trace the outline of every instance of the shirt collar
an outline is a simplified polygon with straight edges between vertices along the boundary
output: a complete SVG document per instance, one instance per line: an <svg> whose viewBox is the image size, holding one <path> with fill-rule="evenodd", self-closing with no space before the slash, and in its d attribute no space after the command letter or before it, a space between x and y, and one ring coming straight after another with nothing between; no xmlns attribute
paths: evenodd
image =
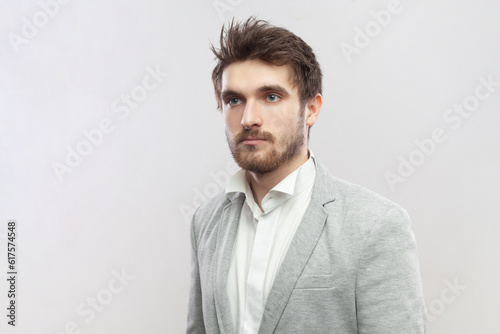
<svg viewBox="0 0 500 334"><path fill-rule="evenodd" d="M269 193L274 192L280 192L292 196L302 192L304 188L314 183L314 180L316 169L315 159L313 154L311 152L308 160L294 171L288 175L273 188L271 189Z"/></svg>
<svg viewBox="0 0 500 334"><path fill-rule="evenodd" d="M261 204L265 212L267 212L275 207L277 203L273 203L272 207L266 204L268 198L271 194L275 194L282 198L281 202L300 193L313 183L316 175L316 162L314 154L309 149L309 159L303 164L287 176L274 187L269 192L263 199ZM252 208L256 206L251 189L246 178L246 170L240 169L230 178L225 190L226 195L231 193L238 192L244 193L248 202L250 202Z"/></svg>

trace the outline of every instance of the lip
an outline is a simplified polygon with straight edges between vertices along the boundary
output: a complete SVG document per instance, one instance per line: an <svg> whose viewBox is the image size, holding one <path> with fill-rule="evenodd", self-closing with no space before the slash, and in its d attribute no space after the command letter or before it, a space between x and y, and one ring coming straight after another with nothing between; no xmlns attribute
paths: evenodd
<svg viewBox="0 0 500 334"><path fill-rule="evenodd" d="M259 138L253 137L249 137L245 139L241 142L245 145L257 145L267 140Z"/></svg>

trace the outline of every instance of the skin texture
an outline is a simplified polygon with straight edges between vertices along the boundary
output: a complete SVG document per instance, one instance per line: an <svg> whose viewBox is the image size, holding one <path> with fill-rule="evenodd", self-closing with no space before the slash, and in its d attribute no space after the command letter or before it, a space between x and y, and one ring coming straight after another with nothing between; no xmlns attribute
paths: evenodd
<svg viewBox="0 0 500 334"><path fill-rule="evenodd" d="M316 122L319 115L322 103L322 97L319 93L306 103L304 109L300 110L300 101L298 89L291 81L291 68L287 65L277 66L258 60L247 60L230 64L225 69L222 76L222 112L224 117L226 137L233 157L240 167L244 169L255 199L259 206L264 196L276 185L289 174L301 165L308 159L307 138L307 129Z"/></svg>

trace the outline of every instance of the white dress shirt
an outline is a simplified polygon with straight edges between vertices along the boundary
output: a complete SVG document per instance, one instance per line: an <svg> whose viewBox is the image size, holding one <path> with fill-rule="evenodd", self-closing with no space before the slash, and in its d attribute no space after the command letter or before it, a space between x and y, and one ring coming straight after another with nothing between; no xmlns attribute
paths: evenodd
<svg viewBox="0 0 500 334"><path fill-rule="evenodd" d="M308 205L310 201L316 172L316 164L313 153L309 150L310 156L306 162L286 177L266 194L261 203L262 211L254 199L250 186L247 181L245 170L240 170L231 177L226 188L226 193L243 192L246 196L242 209L228 276L227 287L235 332L239 334L253 334L258 332L267 298L274 281L276 275Z"/></svg>

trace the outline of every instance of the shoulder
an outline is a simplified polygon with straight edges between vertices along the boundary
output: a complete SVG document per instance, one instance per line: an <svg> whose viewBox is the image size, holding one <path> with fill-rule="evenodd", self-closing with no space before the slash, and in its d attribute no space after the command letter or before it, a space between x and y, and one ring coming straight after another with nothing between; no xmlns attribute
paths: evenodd
<svg viewBox="0 0 500 334"><path fill-rule="evenodd" d="M197 208L192 218L192 231L198 238L203 237L203 235L211 234L211 231L214 231L221 220L225 207L245 197L243 193L225 194L225 192L220 192L220 193L202 204Z"/></svg>
<svg viewBox="0 0 500 334"><path fill-rule="evenodd" d="M332 206L341 206L346 210L360 217L364 216L373 218L381 215L394 213L400 215L407 216L406 210L396 203L389 199L363 186L339 178L332 175L322 162L318 162L316 179L313 194L313 198L325 206L325 208Z"/></svg>
<svg viewBox="0 0 500 334"><path fill-rule="evenodd" d="M319 164L317 177L312 197L321 204L328 213L328 225L334 229L357 240L368 240L365 238L379 237L392 238L400 236L404 239L412 238L411 227L411 221L407 212L403 207L389 199L365 187L334 176L328 171L324 165Z"/></svg>
<svg viewBox="0 0 500 334"><path fill-rule="evenodd" d="M197 208L193 218L196 220L200 218L209 216L215 213L223 208L227 204L230 202L227 196L224 192L220 192L220 193L206 201Z"/></svg>
<svg viewBox="0 0 500 334"><path fill-rule="evenodd" d="M336 178L334 178L337 196L336 201L338 206L342 208L342 227L347 234L356 235L365 247L375 253L405 249L415 247L415 240L411 225L411 220L406 210L398 204L362 186L355 184Z"/></svg>
<svg viewBox="0 0 500 334"><path fill-rule="evenodd" d="M406 216L408 215L406 211L403 207L391 200L361 185L349 182L333 176L331 176L333 185L335 189L336 199L341 202L348 208L357 212L363 215L370 215L374 216L396 214Z"/></svg>

